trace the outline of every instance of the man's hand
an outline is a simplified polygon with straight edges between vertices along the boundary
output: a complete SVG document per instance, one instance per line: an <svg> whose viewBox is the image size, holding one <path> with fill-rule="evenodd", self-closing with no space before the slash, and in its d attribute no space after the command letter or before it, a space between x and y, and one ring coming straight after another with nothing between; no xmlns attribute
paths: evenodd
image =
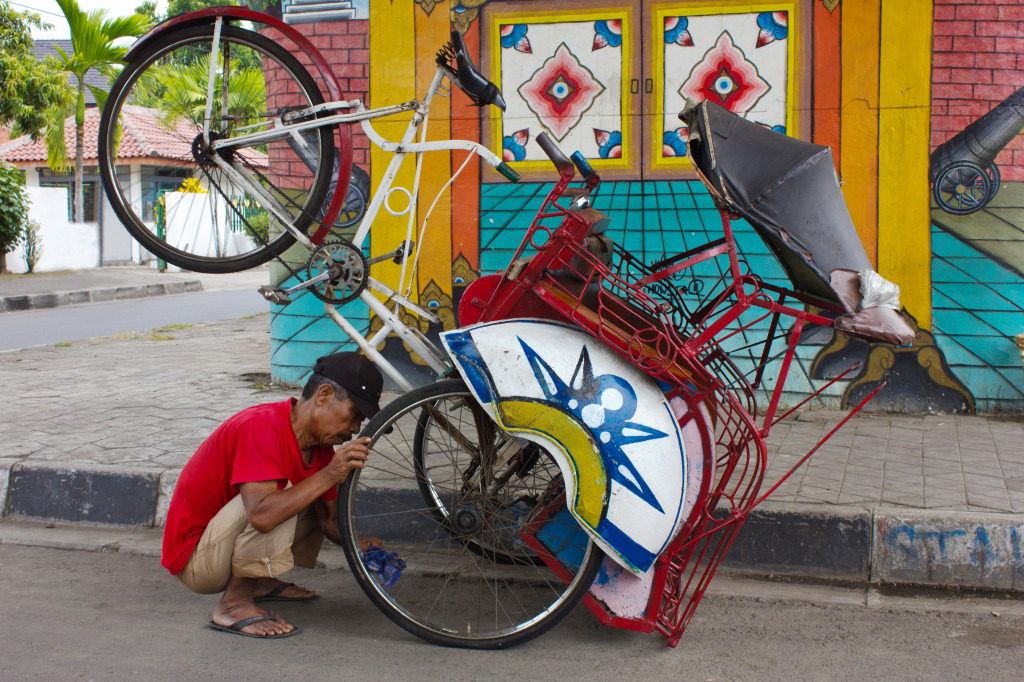
<svg viewBox="0 0 1024 682"><path fill-rule="evenodd" d="M361 469L365 467L370 452L369 448L370 438L365 437L356 439L336 447L333 459L324 470L338 485L345 481L352 470L357 468Z"/></svg>

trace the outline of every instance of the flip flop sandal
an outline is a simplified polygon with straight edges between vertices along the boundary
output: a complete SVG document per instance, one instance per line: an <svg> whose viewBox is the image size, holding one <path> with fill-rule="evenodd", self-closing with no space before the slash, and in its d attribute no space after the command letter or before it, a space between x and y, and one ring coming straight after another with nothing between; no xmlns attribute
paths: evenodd
<svg viewBox="0 0 1024 682"><path fill-rule="evenodd" d="M228 626L224 626L216 623L212 620L208 622L208 626L213 629L231 634L239 635L252 638L265 639L275 639L289 637L297 633L297 628L289 632L281 634L264 635L252 634L243 632L242 629L254 623L276 619L276 614L270 613L265 616L256 616L240 620Z"/></svg>
<svg viewBox="0 0 1024 682"><path fill-rule="evenodd" d="M255 602L306 602L314 600L318 598L318 594L306 597L285 597L280 595L290 587L296 586L290 582L282 582L265 595L255 598Z"/></svg>

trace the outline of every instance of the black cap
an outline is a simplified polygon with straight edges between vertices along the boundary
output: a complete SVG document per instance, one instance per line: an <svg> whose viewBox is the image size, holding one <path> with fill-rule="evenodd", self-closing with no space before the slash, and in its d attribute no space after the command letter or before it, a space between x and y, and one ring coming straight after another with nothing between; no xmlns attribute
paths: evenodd
<svg viewBox="0 0 1024 682"><path fill-rule="evenodd" d="M370 419L380 411L379 400L383 384L383 376L368 358L356 352L342 352L318 358L312 371L333 381L345 389L349 396L366 419Z"/></svg>

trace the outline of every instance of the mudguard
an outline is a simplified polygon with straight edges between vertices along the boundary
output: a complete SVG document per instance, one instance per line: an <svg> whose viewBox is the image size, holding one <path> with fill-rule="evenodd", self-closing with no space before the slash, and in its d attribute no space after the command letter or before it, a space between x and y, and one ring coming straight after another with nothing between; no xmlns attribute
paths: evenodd
<svg viewBox="0 0 1024 682"><path fill-rule="evenodd" d="M613 561L635 574L645 574L690 516L706 488L704 450L709 443L707 414L702 409L687 417L685 404L676 398L670 406L659 384L577 327L546 320L505 320L442 333L444 346L481 406L490 411L503 429L544 447L556 459L565 480L567 505L573 516Z"/></svg>

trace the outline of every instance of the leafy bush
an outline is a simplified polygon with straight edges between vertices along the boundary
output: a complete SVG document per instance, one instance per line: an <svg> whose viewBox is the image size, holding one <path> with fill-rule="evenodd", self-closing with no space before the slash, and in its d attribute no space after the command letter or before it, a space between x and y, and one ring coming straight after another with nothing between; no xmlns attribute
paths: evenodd
<svg viewBox="0 0 1024 682"><path fill-rule="evenodd" d="M12 165L0 162L0 272L6 270L6 261L5 257L21 240L24 229L28 221L28 209L30 201L20 171Z"/></svg>

